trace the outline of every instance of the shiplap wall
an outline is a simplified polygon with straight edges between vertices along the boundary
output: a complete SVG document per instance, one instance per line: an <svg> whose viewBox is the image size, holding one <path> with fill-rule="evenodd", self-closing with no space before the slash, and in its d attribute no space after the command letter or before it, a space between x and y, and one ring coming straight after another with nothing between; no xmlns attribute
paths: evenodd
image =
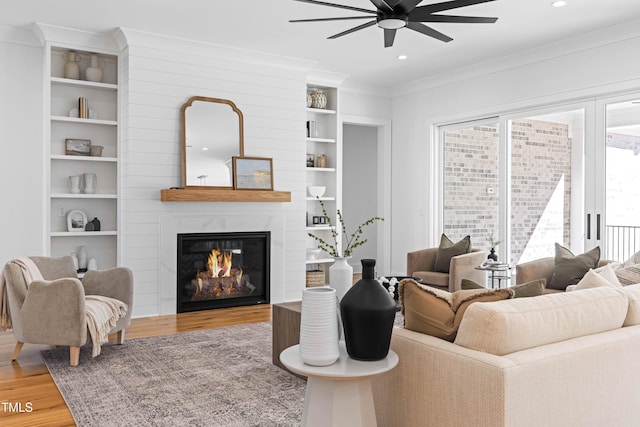
<svg viewBox="0 0 640 427"><path fill-rule="evenodd" d="M269 215L284 218L284 264L271 266L285 271L272 271L272 277L284 277L283 283L271 283L273 299L299 299L304 285L305 255L305 171L305 114L306 72L302 66L279 65L248 51L245 57L240 58L214 46L194 45L187 41L138 34L125 30L120 35L123 50L121 56L121 113L122 179L121 230L122 263L132 269L136 280L134 313L136 317L162 314L160 299L162 221L164 216L207 216ZM245 134L244 155L273 158L274 189L292 192L292 203L253 203L163 202L159 201L160 189L181 185L180 106L194 95L231 99L243 113Z"/></svg>

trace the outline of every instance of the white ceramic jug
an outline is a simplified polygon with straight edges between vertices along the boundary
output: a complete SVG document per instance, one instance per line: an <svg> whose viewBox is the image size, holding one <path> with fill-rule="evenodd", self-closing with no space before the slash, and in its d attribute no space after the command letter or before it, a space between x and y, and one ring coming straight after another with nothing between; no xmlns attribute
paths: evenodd
<svg viewBox="0 0 640 427"><path fill-rule="evenodd" d="M87 194L91 194L95 193L97 184L97 179L96 174L92 173L84 173L82 176L82 188L83 192Z"/></svg>
<svg viewBox="0 0 640 427"><path fill-rule="evenodd" d="M80 175L76 175L74 176L69 176L67 180L67 182L69 190L72 194L76 194L80 193L81 189L81 177Z"/></svg>

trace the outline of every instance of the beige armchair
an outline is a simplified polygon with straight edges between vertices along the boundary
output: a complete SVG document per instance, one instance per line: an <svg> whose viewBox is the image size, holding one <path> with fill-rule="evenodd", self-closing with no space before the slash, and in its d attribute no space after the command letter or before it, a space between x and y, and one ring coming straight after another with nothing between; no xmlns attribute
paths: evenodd
<svg viewBox="0 0 640 427"><path fill-rule="evenodd" d="M480 265L487 260L488 252L477 249L473 249L468 253L452 257L450 261L449 273L433 272L438 248L428 248L407 253L407 275L420 278L424 284L452 292L456 291L461 289L461 283L462 279L468 279L484 286L486 285L486 271L476 270L475 267Z"/></svg>
<svg viewBox="0 0 640 427"><path fill-rule="evenodd" d="M85 309L85 295L101 295L120 300L128 305L127 314L119 319L109 334L117 334L117 344L123 344L125 328L130 324L133 297L133 278L131 270L127 268L116 268L98 271L88 271L80 281L77 276L73 259L69 256L59 258L39 257L30 257L40 271L45 280L35 280L28 287L19 266L12 263L6 264L3 271L13 332L17 342L11 360L16 360L24 343L70 346L70 365L77 366L81 347L91 339L88 333Z"/></svg>

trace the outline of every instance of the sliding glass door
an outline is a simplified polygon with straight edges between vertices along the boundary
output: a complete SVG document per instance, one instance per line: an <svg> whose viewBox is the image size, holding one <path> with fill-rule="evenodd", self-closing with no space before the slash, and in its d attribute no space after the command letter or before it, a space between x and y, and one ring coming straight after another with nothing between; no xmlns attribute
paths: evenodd
<svg viewBox="0 0 640 427"><path fill-rule="evenodd" d="M595 157L597 176L604 184L599 184L600 192L594 201L591 231L588 240L592 246L599 245L603 248L602 258L623 262L640 250L640 95L633 97L623 97L599 102L597 108L604 112L604 120L602 126L598 126L597 133L599 137Z"/></svg>
<svg viewBox="0 0 640 427"><path fill-rule="evenodd" d="M640 94L587 101L574 105L500 116L439 127L440 164L435 166L442 180L441 193L442 230L451 237L458 239L469 233L474 247L490 249L489 238L502 241L497 250L501 260L516 264L554 255L554 243L559 243L577 254L600 245L602 259L624 261L640 250Z"/></svg>
<svg viewBox="0 0 640 427"><path fill-rule="evenodd" d="M554 242L581 253L583 247L584 189L584 153L585 109L572 109L506 119L508 128L509 174L510 198L504 202L509 212L510 225L508 229L508 258L511 263L516 264L554 255Z"/></svg>

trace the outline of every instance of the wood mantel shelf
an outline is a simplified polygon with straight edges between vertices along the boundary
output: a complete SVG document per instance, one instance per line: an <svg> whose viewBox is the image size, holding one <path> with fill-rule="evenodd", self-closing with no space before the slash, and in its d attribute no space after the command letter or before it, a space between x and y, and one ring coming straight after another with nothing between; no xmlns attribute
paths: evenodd
<svg viewBox="0 0 640 427"><path fill-rule="evenodd" d="M161 189L161 201L172 202L291 202L291 192L259 190L244 190L222 189L205 188L201 189L197 188L187 188L185 189Z"/></svg>

